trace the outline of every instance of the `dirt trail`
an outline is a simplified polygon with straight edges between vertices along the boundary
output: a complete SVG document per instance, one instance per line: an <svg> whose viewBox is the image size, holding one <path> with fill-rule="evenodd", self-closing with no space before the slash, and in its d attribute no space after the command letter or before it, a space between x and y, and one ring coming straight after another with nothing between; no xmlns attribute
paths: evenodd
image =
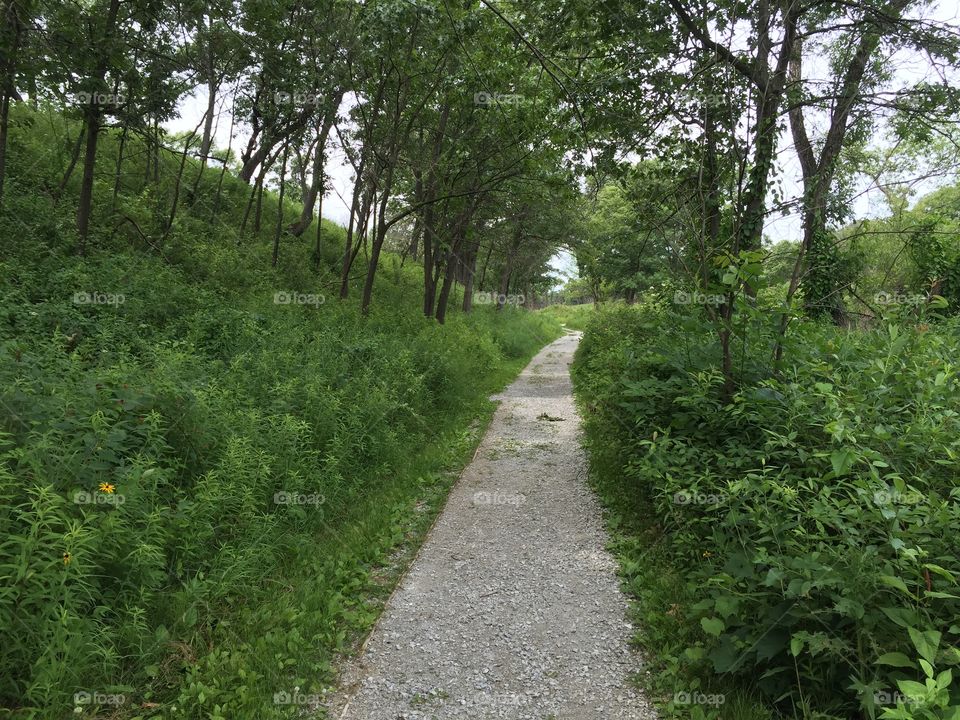
<svg viewBox="0 0 960 720"><path fill-rule="evenodd" d="M569 368L580 334L569 334L543 349L500 397L500 405L472 463L465 470L414 563L396 591L358 659L343 675L344 690L331 716L347 720L498 718L549 720L640 719L656 717L649 703L627 679L642 664L627 646L630 629L612 558L607 554L598 504L585 484L585 460L578 442L578 421L572 397Z"/></svg>

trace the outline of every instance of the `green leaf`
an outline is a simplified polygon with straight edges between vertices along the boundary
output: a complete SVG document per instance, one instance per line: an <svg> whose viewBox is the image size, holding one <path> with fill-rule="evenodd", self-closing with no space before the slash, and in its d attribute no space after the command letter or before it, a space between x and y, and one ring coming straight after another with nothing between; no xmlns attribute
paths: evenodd
<svg viewBox="0 0 960 720"><path fill-rule="evenodd" d="M897 652L890 652L882 655L877 659L876 664L888 665L896 667L913 668L915 663L903 653Z"/></svg>
<svg viewBox="0 0 960 720"><path fill-rule="evenodd" d="M879 578L882 583L896 589L900 590L904 593L912 598L913 596L902 579L894 576L884 575Z"/></svg>
<svg viewBox="0 0 960 720"><path fill-rule="evenodd" d="M898 687L901 691L908 699L918 701L926 697L927 691L926 686L918 682L909 680L898 680L897 683Z"/></svg>
<svg viewBox="0 0 960 720"><path fill-rule="evenodd" d="M834 473L837 477L844 476L857 459L856 453L849 448L843 448L832 452L830 458Z"/></svg>
<svg viewBox="0 0 960 720"><path fill-rule="evenodd" d="M791 638L790 649L790 654L796 657L800 654L804 646L804 638L795 636Z"/></svg>
<svg viewBox="0 0 960 720"><path fill-rule="evenodd" d="M701 618L700 624L705 632L712 636L717 637L725 630L725 624L720 618Z"/></svg>
<svg viewBox="0 0 960 720"><path fill-rule="evenodd" d="M920 631L910 626L908 630L912 642L922 658L932 663L935 659L937 650L939 646L942 636L940 632L932 630Z"/></svg>

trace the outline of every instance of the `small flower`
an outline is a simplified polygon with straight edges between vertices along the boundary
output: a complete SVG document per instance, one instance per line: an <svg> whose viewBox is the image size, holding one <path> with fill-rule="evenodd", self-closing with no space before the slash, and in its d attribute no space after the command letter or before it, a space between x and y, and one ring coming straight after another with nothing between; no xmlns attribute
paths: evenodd
<svg viewBox="0 0 960 720"><path fill-rule="evenodd" d="M107 482L101 482L98 489L102 492L108 494L113 494L115 490L115 486Z"/></svg>
<svg viewBox="0 0 960 720"><path fill-rule="evenodd" d="M72 559L71 554L68 552L64 552L62 557L63 559L63 563L65 566L70 564L70 563Z"/></svg>
<svg viewBox="0 0 960 720"><path fill-rule="evenodd" d="M703 551L702 555L703 556L701 557L708 558L712 557L713 553L709 551Z"/></svg>

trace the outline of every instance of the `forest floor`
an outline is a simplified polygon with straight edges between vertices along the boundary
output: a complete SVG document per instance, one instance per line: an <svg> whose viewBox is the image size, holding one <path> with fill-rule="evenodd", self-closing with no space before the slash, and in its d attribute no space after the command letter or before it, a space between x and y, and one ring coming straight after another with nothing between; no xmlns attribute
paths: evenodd
<svg viewBox="0 0 960 720"><path fill-rule="evenodd" d="M643 664L628 644L632 629L627 620L627 602L619 589L615 562L605 550L607 540L598 503L586 483L587 464L579 443L579 425L568 370L581 335L572 332L542 349L517 379L496 398L500 404L472 462L465 469L408 573L404 576L360 653L342 672L341 688L331 702L331 716L342 720L480 718L577 720L656 717L651 705L630 677Z"/></svg>

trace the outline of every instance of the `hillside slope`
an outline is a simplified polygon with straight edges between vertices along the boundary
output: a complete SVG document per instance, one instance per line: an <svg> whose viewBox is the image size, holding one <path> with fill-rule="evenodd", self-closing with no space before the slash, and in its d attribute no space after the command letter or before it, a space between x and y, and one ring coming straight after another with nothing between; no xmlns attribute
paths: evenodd
<svg viewBox="0 0 960 720"><path fill-rule="evenodd" d="M486 396L504 384L542 344L560 333L554 322L520 310L480 308L468 315L453 314L444 327L421 317L417 268L391 255L384 260L372 314L364 319L353 300L336 300L333 269L342 247L342 229L324 222L320 267L312 265L313 228L301 239L284 238L277 267L270 266L277 197L265 193L259 232L239 232L250 188L213 165L202 172L190 157L177 190L181 157L168 149L151 168L148 149L135 137L124 138L125 166L114 201L119 135L105 133L99 157L91 240L85 257L78 256L73 214L78 177L63 180L77 126L61 116L17 110L12 129L8 187L0 222L3 238L0 335L0 578L5 589L0 598L0 705L19 717L61 718L73 711L122 717L224 718L293 716L302 708L274 702L274 694L287 692L309 704L331 678L331 660L373 620L392 581L391 567L427 527L451 480L449 471L465 460L492 405ZM181 205L174 225L166 227L173 199ZM300 206L286 206L284 224L298 217Z"/></svg>

